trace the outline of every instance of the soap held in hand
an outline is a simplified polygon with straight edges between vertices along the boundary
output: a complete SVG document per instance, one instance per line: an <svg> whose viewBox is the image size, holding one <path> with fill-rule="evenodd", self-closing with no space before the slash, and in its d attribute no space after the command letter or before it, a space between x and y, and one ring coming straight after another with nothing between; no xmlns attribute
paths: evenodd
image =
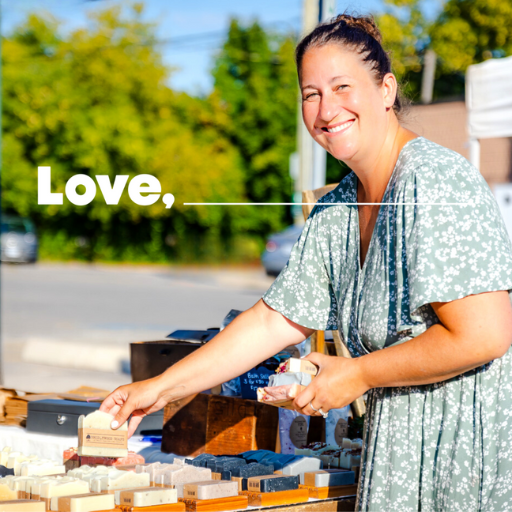
<svg viewBox="0 0 512 512"><path fill-rule="evenodd" d="M78 455L81 456L125 457L128 455L127 442L127 432L128 426L126 422L116 430L111 429L111 424L113 420L113 416L107 413L100 411L96 411L86 416L80 416L78 422L78 434L79 440Z"/></svg>
<svg viewBox="0 0 512 512"><path fill-rule="evenodd" d="M276 372L278 374L282 373L293 372L298 373L300 372L309 374L313 376L316 376L318 372L318 368L315 364L310 361L303 359L295 358L291 358L286 361L280 364Z"/></svg>

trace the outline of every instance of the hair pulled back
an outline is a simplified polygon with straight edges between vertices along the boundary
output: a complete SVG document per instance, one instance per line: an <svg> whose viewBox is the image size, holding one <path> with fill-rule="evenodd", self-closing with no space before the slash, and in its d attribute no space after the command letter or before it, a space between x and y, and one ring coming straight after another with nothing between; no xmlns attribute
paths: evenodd
<svg viewBox="0 0 512 512"><path fill-rule="evenodd" d="M385 75L391 72L391 62L388 54L382 46L382 36L372 16L356 16L345 14L341 14L324 23L320 24L300 41L295 52L295 58L300 81L301 68L304 55L310 49L324 46L328 44L337 44L356 51L362 56L362 60L369 65L378 84L382 84ZM393 109L397 115L402 109L403 105L400 92L398 90Z"/></svg>

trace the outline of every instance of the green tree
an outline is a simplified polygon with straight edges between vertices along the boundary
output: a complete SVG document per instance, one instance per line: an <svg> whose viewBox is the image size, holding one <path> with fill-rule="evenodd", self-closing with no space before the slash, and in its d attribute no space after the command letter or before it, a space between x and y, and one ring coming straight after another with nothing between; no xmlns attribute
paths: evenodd
<svg viewBox="0 0 512 512"><path fill-rule="evenodd" d="M292 183L289 174L289 157L296 147L296 130L298 95L297 80L293 57L295 42L292 36L285 37L269 34L256 22L246 27L241 26L238 21L232 19L227 39L216 60L213 71L215 95L225 104L229 122L225 127L225 133L239 150L245 171L244 180L248 200L252 202L289 202L292 194ZM288 207L245 207L240 219L244 229L250 232L261 233L279 229L290 220Z"/></svg>
<svg viewBox="0 0 512 512"><path fill-rule="evenodd" d="M492 57L499 58L512 55L512 2L508 0L449 0L444 4L442 12L430 28L431 47L438 55L438 69L436 74L435 97L449 96L459 94L464 94L464 74L469 65L475 64Z"/></svg>
<svg viewBox="0 0 512 512"><path fill-rule="evenodd" d="M161 260L170 257L189 260L229 255L231 241L241 233L232 211L220 208L184 207L183 202L244 201L243 169L237 150L220 129L224 109L212 99L200 100L172 92L166 84L168 73L156 48L154 27L141 19L142 6L135 4L127 15L118 6L93 14L89 28L59 37L58 24L53 20L32 15L3 45L4 87L4 164L2 179L4 209L33 217L40 229L42 254L46 256L97 259ZM65 199L63 205L37 206L37 166L51 165L53 191L63 192L67 180L74 174L107 175L113 180L115 175L152 174L160 180L163 192L172 192L177 198L170 211L160 202L148 207L136 206L125 193L118 205L106 205L99 189L95 200L87 206L76 206Z"/></svg>

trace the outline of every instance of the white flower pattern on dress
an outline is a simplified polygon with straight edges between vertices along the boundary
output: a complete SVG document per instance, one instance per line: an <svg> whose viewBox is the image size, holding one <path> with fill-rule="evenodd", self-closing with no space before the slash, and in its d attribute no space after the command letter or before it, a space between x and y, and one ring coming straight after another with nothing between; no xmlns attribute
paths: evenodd
<svg viewBox="0 0 512 512"><path fill-rule="evenodd" d="M410 340L439 321L429 303L452 301L469 295L499 290L512 290L512 246L493 195L480 173L458 154L420 137L406 143L401 152L381 202L421 204L381 206L363 268L359 264L359 224L357 207L332 203L356 203L357 177L352 172L331 192L321 198L309 217L286 266L263 298L267 304L298 324L318 330L337 329L354 357ZM512 348L501 358L457 377L437 384L411 387L378 388L369 391L357 509L372 511L430 511L434 512L479 511L500 512L512 509ZM420 203L469 203L465 206L424 205Z"/></svg>

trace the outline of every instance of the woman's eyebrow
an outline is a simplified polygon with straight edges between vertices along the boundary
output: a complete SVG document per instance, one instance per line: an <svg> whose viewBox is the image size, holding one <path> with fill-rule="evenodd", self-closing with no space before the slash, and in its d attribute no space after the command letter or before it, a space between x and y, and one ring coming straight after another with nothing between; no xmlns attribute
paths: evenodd
<svg viewBox="0 0 512 512"><path fill-rule="evenodd" d="M330 83L331 83L337 80L342 79L351 78L347 75L338 75L340 76L336 76L330 79ZM310 88L310 89L314 89L318 88L316 86L312 84L307 84L309 85L302 86L301 89L304 90Z"/></svg>

